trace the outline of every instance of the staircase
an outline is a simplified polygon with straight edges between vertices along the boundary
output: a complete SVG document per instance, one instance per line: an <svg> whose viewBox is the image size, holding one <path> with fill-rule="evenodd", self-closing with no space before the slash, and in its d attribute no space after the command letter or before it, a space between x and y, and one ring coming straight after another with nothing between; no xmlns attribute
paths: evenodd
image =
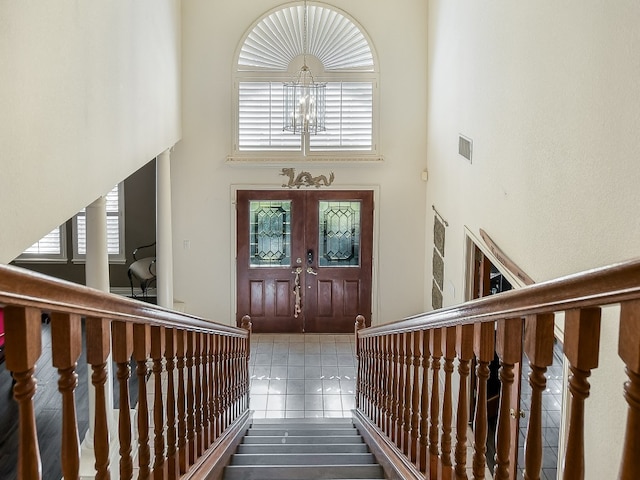
<svg viewBox="0 0 640 480"><path fill-rule="evenodd" d="M223 480L259 480L368 479L385 479L384 473L350 419L275 419L271 420L254 420L238 448L224 472Z"/></svg>

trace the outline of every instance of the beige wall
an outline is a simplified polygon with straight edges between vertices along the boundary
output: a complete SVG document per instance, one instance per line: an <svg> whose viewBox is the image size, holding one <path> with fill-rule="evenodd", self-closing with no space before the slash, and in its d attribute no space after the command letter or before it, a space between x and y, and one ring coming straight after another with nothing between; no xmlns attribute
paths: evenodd
<svg viewBox="0 0 640 480"><path fill-rule="evenodd" d="M435 204L449 223L445 261L445 306L461 302L464 289L464 226L476 235L482 227L518 265L537 282L639 256L639 227L637 208L640 203L640 169L637 162L640 145L640 90L637 83L640 76L640 3L632 1L509 2L429 1L429 48L428 205ZM620 444L624 407L621 394L624 375L616 355L617 327L609 317L603 324L603 346L600 370L592 376L593 392L589 402L587 478L610 478L618 463L618 455L606 451ZM457 137L461 133L473 139L474 154L472 165L457 154ZM432 236L427 237L427 251L432 251ZM426 267L426 279L431 277L430 266Z"/></svg>
<svg viewBox="0 0 640 480"><path fill-rule="evenodd" d="M55 227L59 225L180 139L180 2L176 0L156 0L93 2L63 0L54 2L8 1L0 2L0 168L0 221L3 233L0 237L0 262L6 263Z"/></svg>
<svg viewBox="0 0 640 480"><path fill-rule="evenodd" d="M235 167L225 164L226 156L231 153L232 127L232 71L236 49L244 34L259 17L282 2L276 0L217 2L206 0L183 1L183 140L178 144L172 157L175 297L185 302L187 311L228 323L236 316L233 302L235 242L233 222L232 188L241 184L272 188L280 186L284 178L278 175L283 166ZM295 168L308 170L315 175L335 171L335 188L363 186L378 188L376 239L379 254L375 274L379 288L377 297L378 321L389 321L420 312L423 306L425 186L420 174L426 165L426 35L426 2L415 0L394 2L351 0L331 2L359 21L373 41L380 63L380 109L381 151L386 160L380 165L313 165L295 164ZM190 241L190 249L183 249L185 239Z"/></svg>

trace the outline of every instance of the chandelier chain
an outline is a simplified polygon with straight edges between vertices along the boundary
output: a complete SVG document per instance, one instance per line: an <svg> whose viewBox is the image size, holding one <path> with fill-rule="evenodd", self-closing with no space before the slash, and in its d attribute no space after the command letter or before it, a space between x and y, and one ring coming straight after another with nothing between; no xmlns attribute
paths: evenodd
<svg viewBox="0 0 640 480"><path fill-rule="evenodd" d="M303 26L303 57L305 66L306 66L307 44L308 16L307 18L308 13L307 6L307 1L305 0L304 3Z"/></svg>

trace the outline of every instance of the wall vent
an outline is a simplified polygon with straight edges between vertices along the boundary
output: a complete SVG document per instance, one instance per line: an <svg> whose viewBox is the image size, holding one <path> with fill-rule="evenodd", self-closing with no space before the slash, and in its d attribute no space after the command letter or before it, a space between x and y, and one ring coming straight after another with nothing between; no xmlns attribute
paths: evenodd
<svg viewBox="0 0 640 480"><path fill-rule="evenodd" d="M472 157L472 140L462 135L459 135L459 154L465 158L471 163Z"/></svg>

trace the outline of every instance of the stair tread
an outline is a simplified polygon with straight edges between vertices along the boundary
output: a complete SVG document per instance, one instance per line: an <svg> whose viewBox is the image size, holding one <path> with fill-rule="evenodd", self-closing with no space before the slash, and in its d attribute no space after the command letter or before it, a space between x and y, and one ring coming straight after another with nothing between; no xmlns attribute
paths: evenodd
<svg viewBox="0 0 640 480"><path fill-rule="evenodd" d="M238 445L237 453L278 453L282 452L301 453L351 453L369 453L368 446L363 442L361 443L319 443L315 444L305 443L292 443L250 444L242 444Z"/></svg>
<svg viewBox="0 0 640 480"><path fill-rule="evenodd" d="M303 465L307 466L314 465L322 466L331 465L367 465L376 463L375 457L370 453L286 453L240 453L234 454L231 460L231 465L267 465L271 466L282 465Z"/></svg>

